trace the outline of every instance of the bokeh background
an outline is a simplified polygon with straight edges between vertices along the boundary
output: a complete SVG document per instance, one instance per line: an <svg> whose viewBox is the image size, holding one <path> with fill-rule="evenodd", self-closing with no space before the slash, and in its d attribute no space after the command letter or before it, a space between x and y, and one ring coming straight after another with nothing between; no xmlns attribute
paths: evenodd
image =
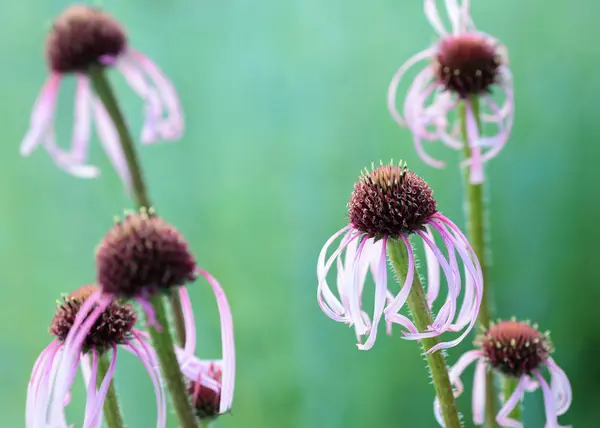
<svg viewBox="0 0 600 428"><path fill-rule="evenodd" d="M432 185L443 213L464 226L461 178L454 153L437 151L451 166L437 171L421 163L414 152L408 131L398 128L386 112L385 93L392 74L408 57L435 39L422 11L422 1L269 0L222 2L187 0L106 0L102 5L126 25L133 45L156 60L179 88L187 120L187 132L181 142L142 148L141 156L154 203L187 237L201 265L218 277L226 289L234 313L238 355L237 387L233 413L218 420L218 427L436 427L432 411L433 392L417 345L382 334L371 352L357 351L351 329L327 319L316 303L316 257L324 241L345 222L347 199L360 169L374 161L403 158ZM598 426L600 382L598 231L600 201L596 185L600 181L598 107L600 54L594 42L600 38L598 1L555 2L508 0L473 0L472 11L478 27L500 38L508 46L515 79L517 119L510 143L488 167L491 229L494 257L492 276L498 315L533 319L552 332L557 360L569 375L574 389L574 405L560 421L579 427ZM133 206L97 143L91 157L104 173L94 181L77 180L58 170L41 149L27 159L19 158L19 143L27 128L31 106L47 74L43 45L51 21L70 2L21 0L0 5L0 84L2 88L0 164L0 277L3 291L0 330L0 426L23 427L27 383L34 360L51 339L47 331L59 295L94 280L94 249L116 215ZM119 361L117 382L129 428L152 427L155 407L150 385L140 364L128 354ZM189 286L196 310L201 352L207 357L220 355L217 308L205 282ZM141 104L117 74L111 74L133 130L141 128ZM72 80L62 88L57 133L68 144L72 119ZM543 427L543 403L539 392L526 398L527 427ZM77 393L69 410L76 425L81 426L82 395ZM458 403L470 427L470 384ZM471 345L467 342L448 353L450 363Z"/></svg>

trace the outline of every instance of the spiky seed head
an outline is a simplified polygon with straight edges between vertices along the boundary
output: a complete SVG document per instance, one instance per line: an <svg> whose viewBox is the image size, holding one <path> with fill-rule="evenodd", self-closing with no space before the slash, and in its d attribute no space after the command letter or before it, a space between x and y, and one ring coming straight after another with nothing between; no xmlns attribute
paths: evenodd
<svg viewBox="0 0 600 428"><path fill-rule="evenodd" d="M116 57L125 50L127 42L125 32L122 26L108 14L97 9L80 4L70 6L58 16L47 38L46 44L47 60L52 71L60 73L86 72L91 65L99 64L103 57Z"/></svg>
<svg viewBox="0 0 600 428"><path fill-rule="evenodd" d="M136 213L128 213L122 221L116 221L96 250L97 280L104 292L127 298L148 296L193 281L196 277L196 262L183 236L172 226L155 214L153 210L143 209Z"/></svg>
<svg viewBox="0 0 600 428"><path fill-rule="evenodd" d="M199 419L209 421L219 416L221 394L208 387L204 386L199 382L189 382L188 390L191 397L195 412ZM214 365L209 368L208 376L219 383L221 382L222 373L220 369Z"/></svg>
<svg viewBox="0 0 600 428"><path fill-rule="evenodd" d="M354 188L349 203L349 219L352 227L360 231L378 239L385 237L398 237L403 234L408 235L423 228L432 215L436 213L436 203L432 191L424 180L408 169L405 164L396 165L392 164L375 167L370 171L364 170Z"/></svg>
<svg viewBox="0 0 600 428"><path fill-rule="evenodd" d="M131 332L137 320L137 315L132 305L113 301L103 312L91 328L82 346L82 352L87 352L93 348L102 353L116 345L122 344L126 340L131 338ZM94 293L100 290L96 285L86 285L61 298L57 303L57 308L49 330L59 341L64 342L74 323L76 317L83 303Z"/></svg>
<svg viewBox="0 0 600 428"><path fill-rule="evenodd" d="M510 320L512 321L502 321L490 327L487 331L477 338L476 342L483 350L488 361L491 366L506 375L518 377L524 374L529 375L535 369L544 363L553 351L553 347L548 334L542 334L533 326L528 323Z"/></svg>
<svg viewBox="0 0 600 428"><path fill-rule="evenodd" d="M497 83L499 68L502 64L502 57L499 53L499 49L491 42L478 34L447 35L440 43L435 64L436 68L438 81L444 85L447 90L456 93L462 98L467 98L472 95L477 95L491 91L491 86Z"/></svg>

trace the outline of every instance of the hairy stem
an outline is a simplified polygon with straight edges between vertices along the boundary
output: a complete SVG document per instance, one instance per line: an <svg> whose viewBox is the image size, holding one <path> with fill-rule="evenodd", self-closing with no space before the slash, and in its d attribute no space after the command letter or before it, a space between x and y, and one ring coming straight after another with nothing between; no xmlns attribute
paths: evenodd
<svg viewBox="0 0 600 428"><path fill-rule="evenodd" d="M148 329L160 363L161 372L171 396L177 417L182 428L197 428L197 422L191 406L190 398L181 373L180 368L174 350L173 340L167 324L167 316L165 307L161 295L156 295L151 300L152 307L154 308L156 320L162 328L158 330L153 326Z"/></svg>
<svg viewBox="0 0 600 428"><path fill-rule="evenodd" d="M104 422L108 428L124 428L124 424L113 380L111 380L106 396L103 407ZM98 364L98 375L97 380L98 386L99 388L110 366L110 362L106 353L104 353L99 357Z"/></svg>
<svg viewBox="0 0 600 428"><path fill-rule="evenodd" d="M133 194L138 208L150 208L151 204L146 187L141 166L139 162L134 143L113 91L102 67L100 66L92 66L88 73L96 93L106 109L113 122L118 133L121 145L131 177ZM178 293L174 291L170 295L172 313L179 345L183 346L185 338L185 329L183 319L183 314Z"/></svg>
<svg viewBox="0 0 600 428"><path fill-rule="evenodd" d="M461 426L453 391L450 381L447 366L442 352L437 351L426 355L426 359L430 369L433 385L441 406L441 410L446 428L460 428ZM426 299L419 275L415 274L407 302L415 325L420 332L424 331L434 322ZM397 280L402 284L408 270L408 256L405 245L402 241L388 239L388 255L397 275ZM439 343L439 339L436 337L421 339L422 348L426 352L434 346Z"/></svg>
<svg viewBox="0 0 600 428"><path fill-rule="evenodd" d="M487 245L486 232L487 231L485 213L484 188L483 184L471 184L470 179L470 172L468 168L465 175L467 223L469 241L473 248L481 265L484 283L482 301L478 317L479 325L484 328L488 328L492 317L492 310L490 302L492 293L489 278L488 253L489 249ZM495 390L494 375L492 371L488 371L486 375L485 428L496 428L497 401ZM461 103L459 107L459 115L464 147L464 155L466 159L470 158L472 153L469 143L469 138L467 130L466 107L465 103ZM481 131L479 111L479 102L477 97L472 97L469 102L478 126Z"/></svg>

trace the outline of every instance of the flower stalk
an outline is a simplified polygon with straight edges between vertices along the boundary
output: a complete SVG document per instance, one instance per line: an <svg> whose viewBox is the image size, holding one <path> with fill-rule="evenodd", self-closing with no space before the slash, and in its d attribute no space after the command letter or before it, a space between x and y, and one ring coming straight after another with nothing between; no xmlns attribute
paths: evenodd
<svg viewBox="0 0 600 428"><path fill-rule="evenodd" d="M478 318L479 325L485 329L489 328L491 319L493 315L490 302L491 286L489 279L489 261L488 257L489 248L486 244L486 228L484 190L483 183L475 184L471 183L469 169L465 174L467 223L468 238L480 262L485 286L483 290L483 296ZM485 428L493 428L497 426L496 421L497 406L494 382L494 375L492 371L487 371L486 375L485 412ZM459 108L459 116L461 132L463 139L465 160L472 158L472 154L467 127L467 107L466 102L461 102ZM481 126L479 110L479 99L475 95L468 100L478 128L481 132Z"/></svg>
<svg viewBox="0 0 600 428"><path fill-rule="evenodd" d="M114 385L114 381L111 381L107 392L103 408L104 422L108 428L123 428L125 427L119 405L116 391ZM98 386L99 388L109 368L110 362L105 352L99 357L98 366L98 375L97 380Z"/></svg>
<svg viewBox="0 0 600 428"><path fill-rule="evenodd" d="M156 325L150 327L149 332L160 363L161 371L171 396L174 407L180 424L182 428L197 428L197 422L191 406L188 392L184 383L183 379L174 350L174 346L171 334L168 328L166 311L161 295L156 295L150 300L155 313L156 321L161 328L157 330Z"/></svg>
<svg viewBox="0 0 600 428"><path fill-rule="evenodd" d="M440 404L444 422L446 428L460 428L461 426L453 392L445 360L442 352L427 353L430 349L439 343L438 337L420 339L430 369L433 385ZM418 274L414 276L412 287L407 302L415 325L420 332L426 331L428 327L434 323L421 282ZM405 244L394 239L388 239L388 255L397 275L397 279L401 285L407 274L408 256Z"/></svg>
<svg viewBox="0 0 600 428"><path fill-rule="evenodd" d="M185 428L196 427L196 422L189 402L187 393L174 351L174 346L161 296L157 296L151 300L158 321L163 328L161 333L150 327L150 333L158 355L162 371L167 381L167 385L172 397L180 423ZM142 171L132 139L113 91L101 66L92 66L89 71L89 75L96 93L104 105L116 128L131 177L132 192L139 208L151 206L143 177ZM170 298L178 340L182 346L185 336L185 329L179 296L177 292L172 292Z"/></svg>
<svg viewBox="0 0 600 428"><path fill-rule="evenodd" d="M96 93L104 105L118 132L119 138L131 177L131 181L132 191L138 208L150 208L152 205L150 201L144 179L142 170L131 135L112 89L101 66L96 65L91 67L88 73ZM177 292L172 292L170 298L170 304L172 311L174 325L179 345L183 347L185 338L185 331L184 320L179 296Z"/></svg>

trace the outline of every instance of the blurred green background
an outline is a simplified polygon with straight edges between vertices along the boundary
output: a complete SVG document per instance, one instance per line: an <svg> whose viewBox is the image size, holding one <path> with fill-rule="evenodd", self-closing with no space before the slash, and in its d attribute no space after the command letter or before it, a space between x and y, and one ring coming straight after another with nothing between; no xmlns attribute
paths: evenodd
<svg viewBox="0 0 600 428"><path fill-rule="evenodd" d="M345 222L345 204L360 169L378 159L403 158L432 185L441 211L463 227L462 186L454 152L437 151L451 163L444 171L426 167L415 155L408 130L398 128L386 112L385 93L392 74L408 57L435 39L422 11L422 1L271 0L220 2L189 0L106 0L102 5L126 25L132 45L157 61L179 89L188 122L183 141L140 149L152 197L160 212L187 236L201 266L213 273L225 286L234 313L238 363L237 385L232 416L221 417L217 427L434 427L431 386L417 345L382 333L371 352L357 351L352 330L327 318L316 304L316 257L324 241ZM492 277L499 316L529 318L553 332L557 361L569 375L574 389L574 404L561 421L579 427L597 427L600 372L598 232L600 201L595 183L599 183L598 104L600 55L594 42L600 38L598 1L554 2L507 0L473 0L472 12L478 27L498 37L508 46L515 79L517 119L510 143L488 169L494 263ZM104 173L98 181L77 180L58 170L41 149L27 159L19 158L19 143L28 126L30 109L47 74L43 53L44 39L52 20L69 2L21 0L0 5L0 50L4 65L0 70L2 90L0 164L0 250L3 305L1 312L0 399L2 427L23 427L27 383L34 360L51 339L47 331L58 296L94 280L94 249L116 215L133 206L97 143L91 157ZM137 360L125 353L119 362L117 382L129 428L152 427L155 408L149 381ZM205 282L189 286L197 313L200 352L207 357L220 355L220 342L215 303ZM111 74L133 130L141 129L141 103L117 74ZM58 129L63 143L71 138L73 79L62 90ZM526 427L543 427L542 399L539 391L526 398ZM459 401L467 426L471 426L469 382L467 392ZM74 422L80 427L82 410L80 393L69 408ZM468 340L448 354L451 363L471 345Z"/></svg>

